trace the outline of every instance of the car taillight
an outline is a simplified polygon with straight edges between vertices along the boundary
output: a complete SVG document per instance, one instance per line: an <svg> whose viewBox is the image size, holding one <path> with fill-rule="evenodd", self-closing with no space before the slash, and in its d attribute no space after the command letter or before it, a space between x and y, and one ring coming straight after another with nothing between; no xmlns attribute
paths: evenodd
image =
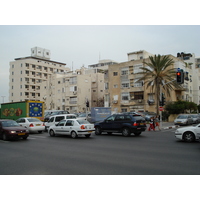
<svg viewBox="0 0 200 200"><path fill-rule="evenodd" d="M42 126L45 126L45 124L44 122Z"/></svg>
<svg viewBox="0 0 200 200"><path fill-rule="evenodd" d="M84 129L85 129L85 126L84 125L80 125L82 126L79 128Z"/></svg>
<svg viewBox="0 0 200 200"><path fill-rule="evenodd" d="M34 125L32 124L30 124L29 127L34 127Z"/></svg>
<svg viewBox="0 0 200 200"><path fill-rule="evenodd" d="M140 124L136 122L135 123L134 121L133 126L139 126Z"/></svg>

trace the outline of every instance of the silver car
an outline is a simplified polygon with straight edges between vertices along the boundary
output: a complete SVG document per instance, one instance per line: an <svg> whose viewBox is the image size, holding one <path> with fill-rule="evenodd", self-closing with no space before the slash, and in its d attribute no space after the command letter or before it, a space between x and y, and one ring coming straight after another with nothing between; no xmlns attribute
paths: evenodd
<svg viewBox="0 0 200 200"><path fill-rule="evenodd" d="M197 114L191 114L191 115L193 119L193 123L196 124L200 123L200 116Z"/></svg>
<svg viewBox="0 0 200 200"><path fill-rule="evenodd" d="M175 120L174 119L174 124L177 125L189 125L193 124L193 119L191 115L189 114L180 114L180 116L179 114Z"/></svg>

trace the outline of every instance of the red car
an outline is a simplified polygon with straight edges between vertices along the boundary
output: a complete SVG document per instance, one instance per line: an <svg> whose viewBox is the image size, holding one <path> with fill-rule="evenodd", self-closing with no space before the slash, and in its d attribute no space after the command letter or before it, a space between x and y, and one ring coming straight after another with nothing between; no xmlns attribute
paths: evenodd
<svg viewBox="0 0 200 200"><path fill-rule="evenodd" d="M5 120L0 120L0 136L3 140L7 141L5 140L13 139L17 139L21 138L25 140L29 136L29 132L28 129L21 126L15 121L13 120L3 119Z"/></svg>

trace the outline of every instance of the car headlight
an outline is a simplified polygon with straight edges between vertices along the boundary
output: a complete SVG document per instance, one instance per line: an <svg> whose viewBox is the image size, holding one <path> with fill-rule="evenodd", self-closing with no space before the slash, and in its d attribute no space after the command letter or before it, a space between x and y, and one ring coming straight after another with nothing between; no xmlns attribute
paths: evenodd
<svg viewBox="0 0 200 200"><path fill-rule="evenodd" d="M12 134L17 132L15 131L10 131L11 134L12 132Z"/></svg>

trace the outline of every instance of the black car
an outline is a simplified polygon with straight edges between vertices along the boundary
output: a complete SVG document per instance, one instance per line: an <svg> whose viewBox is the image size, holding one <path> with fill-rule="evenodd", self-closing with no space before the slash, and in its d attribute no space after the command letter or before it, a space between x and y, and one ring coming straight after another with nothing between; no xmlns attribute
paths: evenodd
<svg viewBox="0 0 200 200"><path fill-rule="evenodd" d="M123 136L128 136L132 133L134 133L136 135L140 135L142 131L144 131L146 130L146 126L145 119L139 115L135 114L114 114L105 119L103 122L95 123L95 133L96 135L100 135L102 132L106 132L110 135L113 131L114 132L122 133Z"/></svg>

